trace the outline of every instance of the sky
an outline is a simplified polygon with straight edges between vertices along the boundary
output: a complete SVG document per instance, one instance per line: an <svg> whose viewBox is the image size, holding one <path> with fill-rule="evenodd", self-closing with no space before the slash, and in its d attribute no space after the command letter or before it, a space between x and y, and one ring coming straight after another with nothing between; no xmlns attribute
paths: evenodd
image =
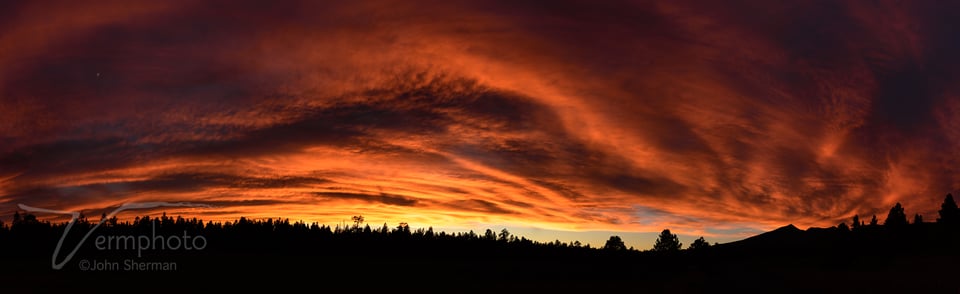
<svg viewBox="0 0 960 294"><path fill-rule="evenodd" d="M945 195L960 191L960 82L960 12L958 3L900 1L553 1L548 4L512 1L108 1L0 1L0 219L9 220L19 204L98 215L128 202L159 201L205 203L207 208L165 208L166 213L211 220L277 217L336 225L360 214L373 226L400 223L453 231L508 228L535 240L579 241L600 245L609 235L624 235L628 246L651 248L657 232L669 228L686 243L702 235L709 241L732 241L789 224L802 228L832 226L857 214L882 218L896 202L932 222Z"/></svg>

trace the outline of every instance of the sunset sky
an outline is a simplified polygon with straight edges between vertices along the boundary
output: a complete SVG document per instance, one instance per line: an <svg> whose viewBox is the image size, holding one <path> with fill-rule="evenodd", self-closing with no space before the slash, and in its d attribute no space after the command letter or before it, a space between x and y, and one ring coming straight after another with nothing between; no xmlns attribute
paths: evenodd
<svg viewBox="0 0 960 294"><path fill-rule="evenodd" d="M412 226L457 231L507 228L528 238L601 244L611 235L624 235L628 245L647 250L664 227L680 234L685 245L700 235L711 241L728 242L791 223L799 227L832 226L855 215L884 217L896 201L932 222L945 194L960 190L960 3L921 1L550 1L548 6L538 1L122 1L0 1L0 218L7 222L20 204L60 210L82 210L93 219L125 202L158 201L205 203L211 208L167 208L167 213L212 220L279 217L334 225L360 214L373 226L406 222ZM121 214L130 218L148 211Z"/></svg>

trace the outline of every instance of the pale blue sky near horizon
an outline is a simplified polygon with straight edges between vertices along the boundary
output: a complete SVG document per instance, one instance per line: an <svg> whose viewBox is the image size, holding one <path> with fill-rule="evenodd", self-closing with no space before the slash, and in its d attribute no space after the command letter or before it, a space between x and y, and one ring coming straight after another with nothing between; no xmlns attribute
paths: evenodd
<svg viewBox="0 0 960 294"><path fill-rule="evenodd" d="M519 226L495 226L471 228L457 227L433 227L436 232L443 231L450 233L474 231L477 235L483 235L488 228L498 233L505 228L512 234L521 237L540 242L552 242L556 240L566 243L571 243L579 240L583 245L590 244L593 248L602 247L611 236L620 236L628 248L633 247L638 250L648 250L652 248L660 232L589 231L576 231L558 230ZM714 232L727 236L721 237L704 236L705 240L711 243L726 243L740 240L765 232L760 230L750 229L737 229ZM687 248L691 242L702 236L699 235L677 234L683 248ZM739 237L731 236L733 232L738 233ZM414 230L420 227L412 225Z"/></svg>

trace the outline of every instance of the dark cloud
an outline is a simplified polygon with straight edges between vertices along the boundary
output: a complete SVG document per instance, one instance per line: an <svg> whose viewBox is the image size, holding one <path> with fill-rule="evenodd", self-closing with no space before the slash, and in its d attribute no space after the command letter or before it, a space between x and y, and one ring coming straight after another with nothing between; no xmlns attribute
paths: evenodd
<svg viewBox="0 0 960 294"><path fill-rule="evenodd" d="M233 200L211 201L192 201L189 203L203 204L208 205L212 207L219 208L244 207L245 206L268 206L280 204L286 204L295 203L294 201L278 200L258 199L256 200Z"/></svg>
<svg viewBox="0 0 960 294"><path fill-rule="evenodd" d="M128 185L140 190L163 191L173 188L193 187L197 189L201 188L220 187L260 189L303 187L308 187L314 185L331 183L331 181L320 178L293 176L261 177L251 177L226 174L206 173L180 173L176 174L162 175L149 180L124 183L121 185Z"/></svg>
<svg viewBox="0 0 960 294"><path fill-rule="evenodd" d="M462 210L478 212L498 214L512 214L516 212L508 210L501 207L497 204L485 200L475 199L470 200L461 200L448 202L444 203L444 205L457 210Z"/></svg>
<svg viewBox="0 0 960 294"><path fill-rule="evenodd" d="M136 163L138 153L135 147L131 147L121 138L89 138L91 139L69 140L35 145L21 148L0 156L0 172L25 172L25 177L48 174L67 174L82 171L98 170L121 167Z"/></svg>
<svg viewBox="0 0 960 294"><path fill-rule="evenodd" d="M686 187L682 185L665 178L652 178L637 176L630 174L612 174L601 177L594 178L595 181L602 183L606 186L636 195L652 195L666 197L683 197Z"/></svg>
<svg viewBox="0 0 960 294"><path fill-rule="evenodd" d="M403 196L383 193L376 195L357 193L335 192L313 192L313 195L324 198L339 199L359 200L367 202L381 203L389 205L402 206L415 206L418 204L418 200Z"/></svg>
<svg viewBox="0 0 960 294"><path fill-rule="evenodd" d="M74 205L103 202L110 200L119 199L143 193L149 193L174 194L190 192L199 192L211 189L231 188L236 189L277 189L301 187L309 187L332 182L322 178L287 176L269 177L249 177L226 174L208 173L178 173L157 176L146 180L130 181L54 187L22 187L10 190L3 198L3 202L10 203L33 203L46 205L67 203ZM266 200L239 200L235 201L214 201L225 206L231 206L240 203L265 203L257 205L265 205L270 202Z"/></svg>

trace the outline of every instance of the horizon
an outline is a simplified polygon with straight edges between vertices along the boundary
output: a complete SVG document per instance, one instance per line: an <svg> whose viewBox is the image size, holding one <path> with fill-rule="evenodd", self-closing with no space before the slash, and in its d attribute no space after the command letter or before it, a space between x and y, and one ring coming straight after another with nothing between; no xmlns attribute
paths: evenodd
<svg viewBox="0 0 960 294"><path fill-rule="evenodd" d="M628 248L646 252L642 244L653 245L662 233L613 231L568 231L544 229L536 227L506 227L494 228L433 226L427 225L419 227L413 224L410 231L427 230L452 234L466 234L470 232L482 236L488 229L496 233L506 230L514 236L519 236L531 241L547 244L559 241L566 244L577 242L586 247L601 248L598 244L602 244L614 237L621 238ZM153 222L164 216L173 219L183 218L187 220L195 219L202 224L209 223L219 225L227 223L236 223L244 219L255 221L292 221L288 218L278 217L250 218L244 216L234 219L204 219L193 217L184 217L179 213L167 214L166 210L155 207L185 206L190 207L190 202L160 206L152 205L153 213L120 216L117 212L122 210L102 211L100 220L88 218L81 210L77 215L93 224L103 224L111 215L120 222L131 223L144 217L151 217ZM806 231L813 229L839 229L841 225L850 228L871 225L874 219L879 223L881 219L872 214L870 222L861 217L858 225L853 218L849 227L844 220L835 226L799 228L790 223L769 231L739 231L734 238L720 238L705 241L708 243L721 244L739 241L770 232L789 227ZM345 230L357 229L361 227L375 229L383 227L392 228L390 224L384 222L382 226L359 215L361 222L343 220L335 224L327 224L294 219L291 223L300 223L310 226L316 225ZM70 216L45 213L35 214L31 211L18 209L14 214L20 214L20 218L30 215L40 221L62 225L75 220ZM891 218L902 218L903 224L919 224L920 220L909 217L898 202L881 222L885 227ZM718 236L713 234L688 235L674 233L680 243L689 246L695 239L707 237L713 238ZM944 204L956 210L952 195L947 194ZM924 224L940 223L940 216L933 221L923 220ZM0 217L0 229L9 226ZM899 207L901 215L894 214ZM397 224L409 225L406 221ZM922 217L918 212L914 217ZM943 215L942 209L938 214ZM121 206L128 206L130 202Z"/></svg>
<svg viewBox="0 0 960 294"><path fill-rule="evenodd" d="M791 224L799 228L832 227L855 216L883 218L895 202L931 221L945 194L960 194L960 127L960 46L951 11L960 11L960 4L881 1L874 3L702 3L695 1L556 2L550 7L505 1L324 3L315 1L202 3L142 1L106 1L94 3L9 1L0 3L0 218L8 222L19 204L58 210L91 212L89 220L124 203L154 201L201 203L211 207L169 209L187 218L211 220L284 218L331 226L361 214L374 226L404 222L414 227L481 232L503 228L536 241L576 241L599 247L613 234L637 249L650 248L662 229L671 229L686 246L701 235L711 242L728 243ZM158 209L124 215L158 214Z"/></svg>
<svg viewBox="0 0 960 294"><path fill-rule="evenodd" d="M488 229L499 233L501 229L506 229L512 234L533 241L545 243L550 243L558 240L565 243L581 242L584 246L589 245L594 248L600 248L612 236L620 236L629 248L633 247L638 250L644 250L648 247L652 247L660 232L596 231L569 231L545 229L536 227L510 226L492 227L459 227L409 224L412 230L433 228L435 232L444 232L451 234L472 232L481 235ZM746 231L733 238L718 238L714 235L706 234L697 235L677 234L680 242L686 246L698 238L703 237L710 243L729 243L747 238L763 232L759 231ZM352 220L346 219L338 223L323 223L277 217L252 218L240 216L249 220L288 220L292 223L297 222L302 222L308 225L316 224L323 226L348 228L352 226ZM126 213L118 216L119 222L132 222L136 218L147 216L154 218L164 215L174 218L184 215L159 211L146 214ZM24 212L36 216L38 220L58 224L69 222L70 217L45 214L39 214L23 211L19 211L23 217ZM204 223L210 222L217 223L236 222L240 218L212 219L196 218ZM95 224L100 221L100 214L92 215L83 214L90 223ZM363 226L368 225L376 230L385 224L372 221L365 221ZM0 218L0 223L8 227L12 223L12 219ZM392 230L398 223L386 223ZM188 220L192 218L183 217Z"/></svg>

